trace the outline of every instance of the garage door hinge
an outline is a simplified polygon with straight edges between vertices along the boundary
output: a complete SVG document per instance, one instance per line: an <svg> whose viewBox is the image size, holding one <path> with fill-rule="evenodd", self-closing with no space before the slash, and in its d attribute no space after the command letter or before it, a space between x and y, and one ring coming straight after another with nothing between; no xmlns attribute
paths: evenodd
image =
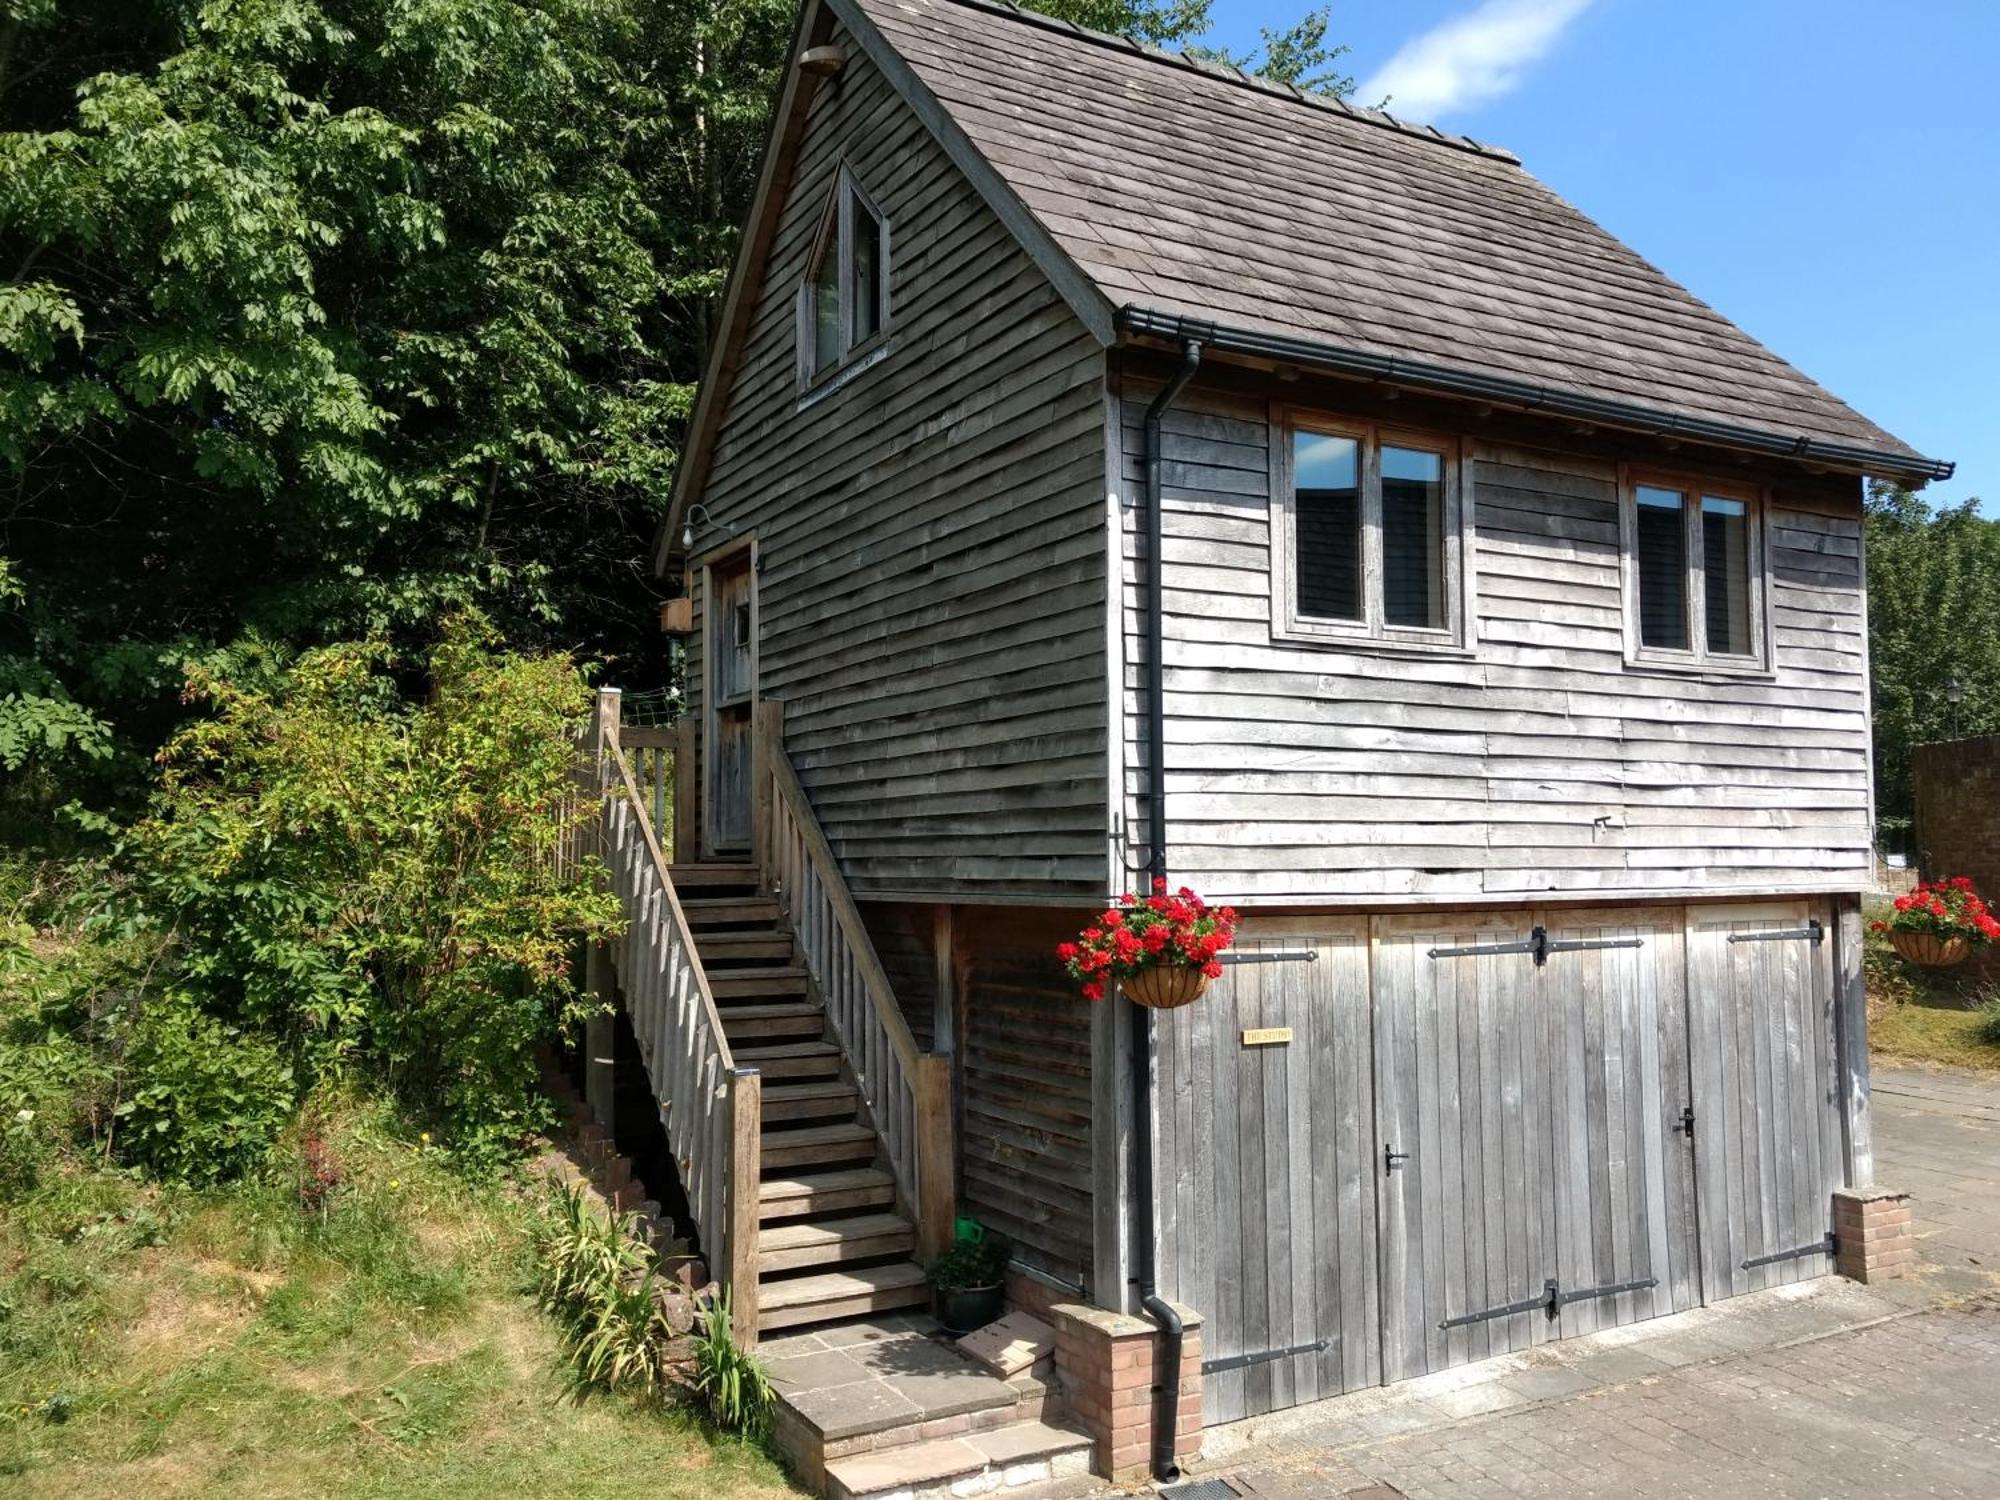
<svg viewBox="0 0 2000 1500"><path fill-rule="evenodd" d="M1201 1369L1204 1374L1213 1374L1277 1360L1322 1352L1330 1346L1330 1339L1323 1338L1316 1341L1277 1349L1221 1357L1203 1362Z"/></svg>
<svg viewBox="0 0 2000 1500"><path fill-rule="evenodd" d="M1790 1260L1821 1254L1833 1259L1837 1250L1837 1237L1830 1232L1822 1241L1744 1260L1740 1268L1746 1270Z"/></svg>
<svg viewBox="0 0 2000 1500"><path fill-rule="evenodd" d="M1805 940L1817 945L1823 941L1825 931L1819 919L1811 919L1804 928L1779 930L1754 933L1731 933L1726 940L1731 943Z"/></svg>
<svg viewBox="0 0 2000 1500"><path fill-rule="evenodd" d="M1430 949L1427 956L1433 959L1452 957L1531 954L1537 967L1545 966L1550 953L1610 949L1636 949L1643 946L1643 938L1551 940L1545 928L1536 926L1527 940L1511 943Z"/></svg>
<svg viewBox="0 0 2000 1500"><path fill-rule="evenodd" d="M1558 1317L1563 1307L1575 1303L1650 1289L1658 1285L1658 1278L1646 1278L1569 1291L1562 1290L1557 1279L1551 1278L1545 1282L1543 1292L1538 1296L1442 1321L1438 1326L1442 1330L1467 1326L1484 1321L1541 1310L1551 1321Z"/></svg>

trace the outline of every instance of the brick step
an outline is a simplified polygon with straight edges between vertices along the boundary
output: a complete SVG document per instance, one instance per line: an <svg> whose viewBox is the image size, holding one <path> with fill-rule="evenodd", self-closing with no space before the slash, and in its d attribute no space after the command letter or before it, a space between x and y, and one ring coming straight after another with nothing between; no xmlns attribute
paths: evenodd
<svg viewBox="0 0 2000 1500"><path fill-rule="evenodd" d="M780 913L776 901L766 898L723 897L719 898L697 897L680 901L691 928L698 930L717 928L751 928L774 929L780 920Z"/></svg>
<svg viewBox="0 0 2000 1500"><path fill-rule="evenodd" d="M740 1066L757 1068L763 1075L769 1088L773 1079L831 1078L838 1073L842 1057L838 1044L821 1040L731 1048L733 1060Z"/></svg>
<svg viewBox="0 0 2000 1500"><path fill-rule="evenodd" d="M833 1171L766 1180L760 1183L760 1218L767 1220L888 1205L895 1201L895 1183L890 1173L872 1167Z"/></svg>
<svg viewBox="0 0 2000 1500"><path fill-rule="evenodd" d="M888 1265L858 1268L759 1284L758 1320L762 1332L926 1304L930 1296L923 1269L908 1261Z"/></svg>
<svg viewBox="0 0 2000 1500"><path fill-rule="evenodd" d="M1067 1426L1036 1420L1014 1423L984 1431L875 1450L829 1461L825 1468L828 1500L864 1500L895 1495L917 1500L976 1494L1081 1476L1089 1472L1091 1437Z"/></svg>
<svg viewBox="0 0 2000 1500"><path fill-rule="evenodd" d="M733 1057L737 1039L819 1038L824 1029L824 1014L817 1005L803 1002L731 1006L721 1012L723 1029L730 1044Z"/></svg>
<svg viewBox="0 0 2000 1500"><path fill-rule="evenodd" d="M872 1162L876 1147L876 1136L869 1127L856 1123L844 1123L763 1133L761 1144L761 1167L764 1172L781 1171L803 1167L845 1163L866 1164Z"/></svg>
<svg viewBox="0 0 2000 1500"><path fill-rule="evenodd" d="M802 996L806 993L808 976L803 968L784 966L718 970L708 975L711 993L719 1003L743 999L773 999Z"/></svg>
<svg viewBox="0 0 2000 1500"><path fill-rule="evenodd" d="M822 1081L778 1083L767 1082L761 1094L761 1118L764 1123L826 1118L845 1115L851 1118L858 1104L858 1093L852 1085L834 1079Z"/></svg>
<svg viewBox="0 0 2000 1500"><path fill-rule="evenodd" d="M910 1221L896 1213L879 1213L813 1222L789 1223L761 1228L758 1239L761 1300L765 1289L783 1284L763 1279L777 1272L792 1271L847 1261L908 1254L915 1246L915 1227Z"/></svg>

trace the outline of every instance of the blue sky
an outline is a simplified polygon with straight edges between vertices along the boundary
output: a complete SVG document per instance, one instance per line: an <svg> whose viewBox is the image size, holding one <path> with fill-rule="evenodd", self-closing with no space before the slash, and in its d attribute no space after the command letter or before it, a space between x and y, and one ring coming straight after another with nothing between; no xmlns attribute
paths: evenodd
<svg viewBox="0 0 2000 1500"><path fill-rule="evenodd" d="M1335 0L1331 35L1353 46L1346 66L1363 84L1357 102L1376 103L1387 87L1392 109L1510 147L1537 176L1756 337L1925 454L1958 461L1958 477L1926 490L1937 501L1983 496L1985 513L2000 515L2000 94L1992 71L2000 50L2000 0ZM1311 0L1213 0L1214 39L1242 52L1255 44L1259 26L1290 24Z"/></svg>

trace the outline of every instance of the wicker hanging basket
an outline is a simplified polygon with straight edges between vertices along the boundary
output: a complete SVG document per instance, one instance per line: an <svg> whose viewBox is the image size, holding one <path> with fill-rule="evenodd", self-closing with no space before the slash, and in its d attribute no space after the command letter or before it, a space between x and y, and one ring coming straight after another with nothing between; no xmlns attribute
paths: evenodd
<svg viewBox="0 0 2000 1500"><path fill-rule="evenodd" d="M1970 945L1967 939L1959 936L1943 937L1931 933L1891 929L1889 936L1895 951L1906 961L1926 967L1948 967L1963 962L1970 954Z"/></svg>
<svg viewBox="0 0 2000 1500"><path fill-rule="evenodd" d="M1120 991L1137 1004L1151 1009L1165 1010L1183 1007L1200 998L1210 981L1201 968L1183 964L1158 964L1147 968L1130 978L1119 982Z"/></svg>

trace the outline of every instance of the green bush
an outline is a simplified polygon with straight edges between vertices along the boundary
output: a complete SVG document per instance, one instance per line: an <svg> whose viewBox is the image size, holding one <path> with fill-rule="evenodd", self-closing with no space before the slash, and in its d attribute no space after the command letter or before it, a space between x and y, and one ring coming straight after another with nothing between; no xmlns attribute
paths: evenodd
<svg viewBox="0 0 2000 1500"><path fill-rule="evenodd" d="M166 998L145 1008L126 1057L125 1100L116 1108L118 1155L166 1179L202 1184L234 1177L261 1163L295 1107L297 1095L295 1072L272 1041L215 1019L178 998Z"/></svg>
<svg viewBox="0 0 2000 1500"><path fill-rule="evenodd" d="M693 1341L693 1373L690 1387L711 1421L724 1430L746 1436L760 1436L766 1427L772 1403L772 1389L762 1363L737 1343L733 1335L730 1298L726 1295L705 1307Z"/></svg>
<svg viewBox="0 0 2000 1500"><path fill-rule="evenodd" d="M584 1012L568 974L578 938L610 935L618 919L614 900L596 889L588 867L552 857L587 813L574 794L574 734L589 707L589 691L570 659L504 652L478 617L455 619L424 663L400 662L380 640L307 652L270 686L193 673L188 694L211 710L168 743L153 809L127 839L124 859L151 920L174 933L182 983L209 1014L280 1040L315 1082L362 1068L439 1126L455 1155L476 1164L495 1161L546 1120L532 1055L536 1044L575 1024ZM412 703L418 664L429 691Z"/></svg>
<svg viewBox="0 0 2000 1500"><path fill-rule="evenodd" d="M1980 1007L1975 1034L1978 1040L1991 1045L2000 1046L2000 995L1986 1000Z"/></svg>

